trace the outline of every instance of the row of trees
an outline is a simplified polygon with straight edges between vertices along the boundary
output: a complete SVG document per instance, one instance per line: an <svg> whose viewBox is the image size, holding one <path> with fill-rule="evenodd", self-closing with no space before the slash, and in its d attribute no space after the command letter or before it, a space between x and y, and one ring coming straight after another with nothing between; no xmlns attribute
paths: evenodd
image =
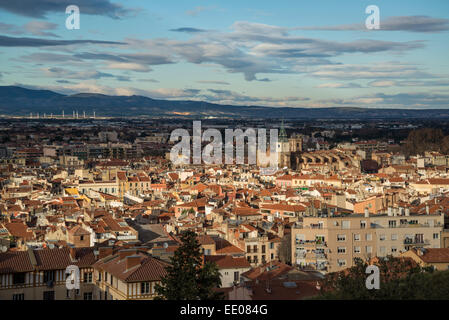
<svg viewBox="0 0 449 320"><path fill-rule="evenodd" d="M368 266L367 262L356 257L354 266L344 271L328 274L321 283L321 293L315 299L350 300L424 300L449 299L449 270L445 271L434 271L433 268L423 268L410 259L404 259L391 257L384 258L379 258L378 265L380 273L380 284L379 289L367 289L366 284L366 280L369 274L365 273Z"/></svg>
<svg viewBox="0 0 449 320"><path fill-rule="evenodd" d="M445 136L441 129L425 128L422 129L412 130L407 137L405 145L403 151L407 156L419 154L424 154L425 151L435 151L440 152L444 154L449 154L449 136Z"/></svg>

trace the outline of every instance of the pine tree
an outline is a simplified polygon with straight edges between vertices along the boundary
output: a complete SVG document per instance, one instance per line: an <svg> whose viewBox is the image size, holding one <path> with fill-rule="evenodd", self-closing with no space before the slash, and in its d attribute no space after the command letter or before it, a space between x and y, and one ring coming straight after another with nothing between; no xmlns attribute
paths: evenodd
<svg viewBox="0 0 449 320"><path fill-rule="evenodd" d="M218 268L215 263L207 262L203 264L202 254L195 233L191 231L187 231L181 234L182 245L175 251L174 255L171 259L171 266L167 267L168 275L161 280L161 285L156 285L155 289L159 299L172 300L206 300L221 299L222 297L220 293L213 290L221 285L221 281Z"/></svg>

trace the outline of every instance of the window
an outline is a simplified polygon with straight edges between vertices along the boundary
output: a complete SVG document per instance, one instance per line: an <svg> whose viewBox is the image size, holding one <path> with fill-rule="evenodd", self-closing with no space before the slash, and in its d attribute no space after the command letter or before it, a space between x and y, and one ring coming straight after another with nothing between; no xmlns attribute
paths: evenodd
<svg viewBox="0 0 449 320"><path fill-rule="evenodd" d="M346 241L346 235L337 235L337 241L341 241L340 242Z"/></svg>
<svg viewBox="0 0 449 320"><path fill-rule="evenodd" d="M372 239L372 234L366 234L366 241L371 241Z"/></svg>
<svg viewBox="0 0 449 320"><path fill-rule="evenodd" d="M251 253L251 246L248 245L247 248L247 252L250 253Z"/></svg>
<svg viewBox="0 0 449 320"><path fill-rule="evenodd" d="M265 245L262 245L262 253L265 253L266 247Z"/></svg>
<svg viewBox="0 0 449 320"><path fill-rule="evenodd" d="M337 252L341 254L345 254L346 252L346 248L344 247L338 247L337 250Z"/></svg>
<svg viewBox="0 0 449 320"><path fill-rule="evenodd" d="M391 240L393 240L394 241L398 239L398 235L396 234L392 234L391 236Z"/></svg>
<svg viewBox="0 0 449 320"><path fill-rule="evenodd" d="M50 281L54 281L55 277L55 271L53 270L49 271L44 271L44 283L46 283Z"/></svg>
<svg viewBox="0 0 449 320"><path fill-rule="evenodd" d="M354 253L360 253L361 252L361 248L359 247L354 247Z"/></svg>
<svg viewBox="0 0 449 320"><path fill-rule="evenodd" d="M274 249L274 242L270 242L270 249Z"/></svg>
<svg viewBox="0 0 449 320"><path fill-rule="evenodd" d="M149 294L150 292L150 283L148 282L142 282L141 285L141 294Z"/></svg>
<svg viewBox="0 0 449 320"><path fill-rule="evenodd" d="M14 285L18 285L25 284L25 273L14 273L13 276L13 283Z"/></svg>
<svg viewBox="0 0 449 320"><path fill-rule="evenodd" d="M102 277L102 272L99 272L98 275L98 281L102 282L101 281Z"/></svg>
<svg viewBox="0 0 449 320"><path fill-rule="evenodd" d="M360 227L361 229L365 229L366 227L366 221L361 221L360 223Z"/></svg>
<svg viewBox="0 0 449 320"><path fill-rule="evenodd" d="M439 238L439 234L438 233L434 233L433 235L433 239L438 239Z"/></svg>
<svg viewBox="0 0 449 320"><path fill-rule="evenodd" d="M350 221L342 221L342 229L350 229Z"/></svg>
<svg viewBox="0 0 449 320"><path fill-rule="evenodd" d="M343 259L339 259L337 262L338 266L343 267L341 266L346 266L346 260Z"/></svg>
<svg viewBox="0 0 449 320"><path fill-rule="evenodd" d="M237 282L239 281L239 272L237 271L235 272L234 273L234 281Z"/></svg>
<svg viewBox="0 0 449 320"><path fill-rule="evenodd" d="M113 285L113 275L110 275L110 284Z"/></svg>
<svg viewBox="0 0 449 320"><path fill-rule="evenodd" d="M392 254L393 253L397 252L397 247L392 247L391 250Z"/></svg>
<svg viewBox="0 0 449 320"><path fill-rule="evenodd" d="M396 220L389 220L389 228L395 228L396 226Z"/></svg>
<svg viewBox="0 0 449 320"><path fill-rule="evenodd" d="M93 300L93 296L92 292L85 292L84 295L84 300Z"/></svg>
<svg viewBox="0 0 449 320"><path fill-rule="evenodd" d="M360 241L360 234L354 234L354 241Z"/></svg>
<svg viewBox="0 0 449 320"><path fill-rule="evenodd" d="M84 240L84 236L82 234L80 237L80 241L83 241Z"/></svg>
<svg viewBox="0 0 449 320"><path fill-rule="evenodd" d="M55 292L53 291L44 291L43 294L43 300L55 300Z"/></svg>
<svg viewBox="0 0 449 320"><path fill-rule="evenodd" d="M92 272L85 272L84 275L84 282L87 283L91 283L92 281Z"/></svg>
<svg viewBox="0 0 449 320"><path fill-rule="evenodd" d="M256 253L258 249L256 244L255 246L254 244L253 249L254 253Z"/></svg>
<svg viewBox="0 0 449 320"><path fill-rule="evenodd" d="M20 294L13 294L12 300L24 300L24 294L22 293Z"/></svg>
<svg viewBox="0 0 449 320"><path fill-rule="evenodd" d="M380 241L384 241L386 238L387 237L383 234L379 236Z"/></svg>
<svg viewBox="0 0 449 320"><path fill-rule="evenodd" d="M372 247L370 246L366 246L366 252L368 253L372 253Z"/></svg>
<svg viewBox="0 0 449 320"><path fill-rule="evenodd" d="M383 246L381 246L380 249L380 253L385 254L386 250L387 249Z"/></svg>

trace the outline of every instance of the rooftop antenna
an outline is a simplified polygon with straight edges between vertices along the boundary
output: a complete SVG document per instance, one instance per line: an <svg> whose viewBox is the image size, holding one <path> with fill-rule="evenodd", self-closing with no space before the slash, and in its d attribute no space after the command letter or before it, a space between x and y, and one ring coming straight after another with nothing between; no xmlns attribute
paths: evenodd
<svg viewBox="0 0 449 320"><path fill-rule="evenodd" d="M30 117L32 120L32 113L30 111Z"/></svg>
<svg viewBox="0 0 449 320"><path fill-rule="evenodd" d="M93 117L95 120L95 111L93 111Z"/></svg>
<svg viewBox="0 0 449 320"><path fill-rule="evenodd" d="M64 110L62 110L62 118L64 118L65 117Z"/></svg>
<svg viewBox="0 0 449 320"><path fill-rule="evenodd" d="M84 110L83 113L83 118L86 118L86 115Z"/></svg>
<svg viewBox="0 0 449 320"><path fill-rule="evenodd" d="M75 110L73 110L73 118L75 118Z"/></svg>

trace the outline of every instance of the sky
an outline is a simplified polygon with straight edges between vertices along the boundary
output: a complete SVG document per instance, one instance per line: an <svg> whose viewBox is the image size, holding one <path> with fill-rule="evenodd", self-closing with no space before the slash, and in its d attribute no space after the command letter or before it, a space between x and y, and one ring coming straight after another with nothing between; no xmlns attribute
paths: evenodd
<svg viewBox="0 0 449 320"><path fill-rule="evenodd" d="M320 107L406 108L411 109L449 108L449 0L369 0L314 0L241 1L139 0L120 1L110 0L0 0L0 85L17 85L29 88L47 89L66 94L85 92L118 95L141 95L157 99L198 100L222 104L303 107L313 108ZM69 4L78 6L80 13L80 29L68 29L66 9ZM371 5L378 6L380 19L379 29L368 29L364 23L370 15L365 9Z"/></svg>

